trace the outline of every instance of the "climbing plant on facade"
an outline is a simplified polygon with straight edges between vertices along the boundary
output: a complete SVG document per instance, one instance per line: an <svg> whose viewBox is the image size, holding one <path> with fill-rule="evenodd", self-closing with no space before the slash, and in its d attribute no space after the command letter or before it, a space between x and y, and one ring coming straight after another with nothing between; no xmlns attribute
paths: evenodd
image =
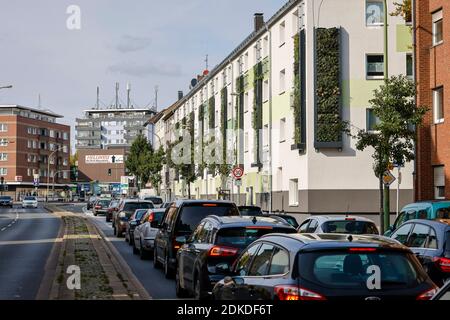
<svg viewBox="0 0 450 320"><path fill-rule="evenodd" d="M294 38L294 98L293 106L294 124L294 138L295 144L299 144L302 142L301 131L301 100L300 77L300 36L298 33Z"/></svg>
<svg viewBox="0 0 450 320"><path fill-rule="evenodd" d="M254 148L256 155L255 164L259 167L261 160L259 155L260 153L260 143L261 145L260 136L260 131L262 128L262 83L264 78L263 69L263 63L259 61L253 68L253 79L254 97L253 102L252 123L252 127L254 131Z"/></svg>

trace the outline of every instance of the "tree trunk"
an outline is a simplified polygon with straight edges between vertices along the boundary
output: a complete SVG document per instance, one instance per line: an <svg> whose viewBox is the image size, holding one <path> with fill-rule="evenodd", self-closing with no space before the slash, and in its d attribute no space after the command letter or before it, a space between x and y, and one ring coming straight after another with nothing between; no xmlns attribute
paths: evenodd
<svg viewBox="0 0 450 320"><path fill-rule="evenodd" d="M191 184L192 183L188 182L188 199L191 199L191 187L190 189Z"/></svg>
<svg viewBox="0 0 450 320"><path fill-rule="evenodd" d="M389 186L385 186L384 189L384 227L385 231L389 228L390 224L390 190Z"/></svg>
<svg viewBox="0 0 450 320"><path fill-rule="evenodd" d="M379 184L380 202L380 213L379 217L380 221L380 234L383 235L385 231L384 220L384 199L383 180L383 174L380 174L379 179Z"/></svg>

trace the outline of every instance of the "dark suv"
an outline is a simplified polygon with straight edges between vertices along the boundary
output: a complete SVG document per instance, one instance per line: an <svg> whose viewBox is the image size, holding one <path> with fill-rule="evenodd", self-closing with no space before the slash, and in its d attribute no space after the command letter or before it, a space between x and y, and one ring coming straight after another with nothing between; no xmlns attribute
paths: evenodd
<svg viewBox="0 0 450 320"><path fill-rule="evenodd" d="M176 265L176 254L181 245L186 242L201 220L210 215L225 216L240 216L238 209L234 203L227 201L180 200L179 200L171 205L166 211L158 230L155 240L154 258L153 262L155 268L159 268L163 265L166 278L172 277L174 273Z"/></svg>
<svg viewBox="0 0 450 320"><path fill-rule="evenodd" d="M0 196L0 206L4 206L8 207L13 208L13 201L11 197L9 196Z"/></svg>
<svg viewBox="0 0 450 320"><path fill-rule="evenodd" d="M228 276L216 284L213 290L213 298L220 300L351 300L369 301L392 300L429 300L437 291L437 287L428 276L413 253L406 247L391 239L375 235L311 234L270 234L260 238L243 251L231 270L232 276Z"/></svg>
<svg viewBox="0 0 450 320"><path fill-rule="evenodd" d="M117 237L121 237L126 230L127 223L130 218L135 211L139 209L153 209L154 207L153 203L149 201L143 201L131 199L126 199L121 201L117 210L117 211L113 212L113 219L112 224L114 233Z"/></svg>
<svg viewBox="0 0 450 320"><path fill-rule="evenodd" d="M192 295L198 300L208 297L208 293L212 290L214 284L222 279L226 276L221 270L226 269L228 270L241 251L246 248L249 244L266 234L271 233L296 233L296 229L289 224L271 218L242 216L243 217L224 217L210 216L202 220L191 236L183 246L177 251L176 291L178 298L186 297Z"/></svg>

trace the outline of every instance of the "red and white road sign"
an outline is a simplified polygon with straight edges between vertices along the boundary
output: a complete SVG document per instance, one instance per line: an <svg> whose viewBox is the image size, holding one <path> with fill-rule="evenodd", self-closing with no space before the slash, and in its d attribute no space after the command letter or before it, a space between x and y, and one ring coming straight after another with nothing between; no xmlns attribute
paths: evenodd
<svg viewBox="0 0 450 320"><path fill-rule="evenodd" d="M235 179L241 179L244 174L244 171L242 167L235 167L234 169L233 167L232 174Z"/></svg>

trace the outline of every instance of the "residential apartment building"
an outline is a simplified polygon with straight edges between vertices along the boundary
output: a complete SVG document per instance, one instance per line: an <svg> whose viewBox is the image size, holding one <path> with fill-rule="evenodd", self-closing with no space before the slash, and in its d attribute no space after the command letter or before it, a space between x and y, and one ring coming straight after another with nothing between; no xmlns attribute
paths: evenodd
<svg viewBox="0 0 450 320"><path fill-rule="evenodd" d="M254 16L254 31L165 115L155 122L156 128L165 128L165 140L172 145L176 140L176 130L193 120L195 137L194 148L204 147L209 130L221 137L226 130L240 129L240 133L226 141L225 154L234 156L233 165L239 165L245 170L241 185L237 185L229 175L219 174L217 169L204 169L195 182L190 184L190 195L195 198L216 198L222 194L241 204L257 204L268 210L295 213L355 213L366 214L377 213L379 209L378 181L372 170L372 154L370 150L362 152L356 149L354 140L339 130L342 121L350 122L352 130L363 129L369 130L376 120L371 112L369 101L378 87L383 83L384 73L383 41L384 9L382 0L346 0L309 1L291 0L266 22L260 13ZM410 22L389 15L389 75L407 74L412 76L412 39ZM399 196L400 206L413 200L413 164L407 164L403 170ZM182 176L170 187L171 197L187 197L187 185ZM396 182L391 187L391 209L395 211ZM393 1L389 1L388 12L394 11ZM203 169L202 164L196 161L196 169Z"/></svg>
<svg viewBox="0 0 450 320"><path fill-rule="evenodd" d="M18 105L0 105L0 176L4 178L4 182L7 186L7 193L17 198L22 195L36 192L45 197L47 184L58 191L68 189L70 181L70 126L57 123L56 120L64 117L50 111L31 108Z"/></svg>
<svg viewBox="0 0 450 320"><path fill-rule="evenodd" d="M418 129L417 162L416 187L416 200L450 199L450 147L448 143L450 128L450 57L450 2L446 0L422 0L415 2L415 45L416 78L417 84L417 105L429 106L429 111L425 116L423 126Z"/></svg>

